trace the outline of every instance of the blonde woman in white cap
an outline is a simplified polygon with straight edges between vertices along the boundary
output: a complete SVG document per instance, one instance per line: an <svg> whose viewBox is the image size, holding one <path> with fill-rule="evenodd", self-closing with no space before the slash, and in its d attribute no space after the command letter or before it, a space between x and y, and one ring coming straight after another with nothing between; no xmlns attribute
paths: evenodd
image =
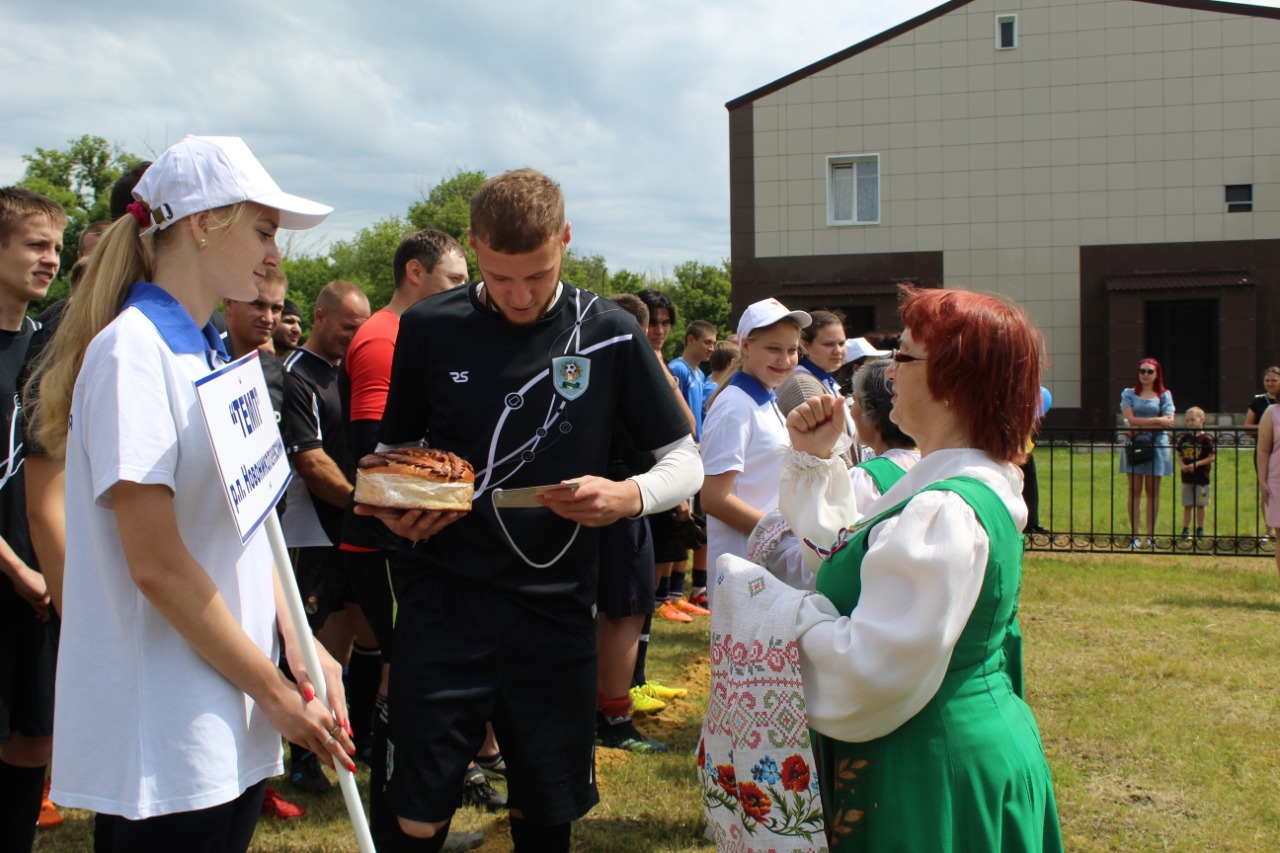
<svg viewBox="0 0 1280 853"><path fill-rule="evenodd" d="M100 812L113 850L245 851L251 839L267 778L282 772L281 734L352 768L340 668L320 649L325 673L305 674L262 531L243 546L228 512L192 383L224 364L226 353L209 320L221 299L252 300L266 271L280 264L276 230L310 228L332 209L282 192L240 138L188 136L162 154L138 182L129 211L109 228L40 365L34 432L53 457L65 455L67 538L51 796L58 803ZM299 684L289 682L277 668L277 629ZM326 677L332 710L314 701L313 678Z"/></svg>
<svg viewBox="0 0 1280 853"><path fill-rule="evenodd" d="M708 560L711 564L723 553L746 556L748 536L766 512L776 508L781 470L777 447L789 443L784 417L778 407L776 390L791 374L799 360L801 330L811 323L810 315L802 311L791 311L775 298L750 304L737 325L740 344L739 368L713 396L703 427L701 450L705 474L701 500L708 519Z"/></svg>

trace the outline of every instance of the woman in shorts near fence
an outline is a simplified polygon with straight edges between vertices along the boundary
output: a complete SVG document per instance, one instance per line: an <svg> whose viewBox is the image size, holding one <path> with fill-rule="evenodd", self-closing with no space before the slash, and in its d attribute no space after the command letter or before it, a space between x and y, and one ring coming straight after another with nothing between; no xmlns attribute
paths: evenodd
<svg viewBox="0 0 1280 853"><path fill-rule="evenodd" d="M110 227L33 378L40 390L32 428L43 446L66 461L66 551L51 798L61 804L93 810L106 817L99 849L231 853L247 850L259 814L266 778L282 771L280 734L353 769L340 667L319 647L324 673L306 674L302 666L264 531L242 544L220 487L217 467L196 398L194 383L226 363L225 349L209 320L221 299L257 299L257 281L281 260L274 240L277 228L308 228L322 221L331 208L282 193L240 138L188 136L160 156L139 181L129 213ZM277 666L279 630L298 684L289 683ZM325 676L332 710L314 701L312 682Z"/></svg>
<svg viewBox="0 0 1280 853"><path fill-rule="evenodd" d="M1160 499L1160 478L1173 475L1172 452L1168 430L1174 427L1175 411L1171 393L1164 385L1161 365L1154 359L1145 357L1137 365L1137 385L1121 391L1120 410L1130 431L1120 459L1120 472L1128 475L1128 512L1131 530L1130 549L1154 548L1154 534ZM1143 496L1147 501L1145 544L1138 536Z"/></svg>

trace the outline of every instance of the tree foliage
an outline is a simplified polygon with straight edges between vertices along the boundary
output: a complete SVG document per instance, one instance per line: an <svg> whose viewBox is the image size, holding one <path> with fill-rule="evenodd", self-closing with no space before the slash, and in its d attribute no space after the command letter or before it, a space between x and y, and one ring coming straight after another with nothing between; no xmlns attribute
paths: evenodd
<svg viewBox="0 0 1280 853"><path fill-rule="evenodd" d="M23 155L26 166L20 185L58 201L67 212L68 221L64 236L64 250L62 254L62 270L68 271L77 257L80 235L90 222L108 219L111 189L119 176L143 159L100 137L86 134L77 139L69 140L66 149L36 147L34 154Z"/></svg>
<svg viewBox="0 0 1280 853"><path fill-rule="evenodd" d="M378 221L361 231L350 240L336 242L330 247L331 279L343 279L359 284L368 296L375 311L389 302L394 292L394 255L404 236L414 230L404 218L393 216Z"/></svg>
<svg viewBox="0 0 1280 853"><path fill-rule="evenodd" d="M471 198L487 178L486 172L458 170L432 188L422 199L409 207L407 218L412 230L435 229L451 235L463 246L467 261L469 277L473 279L478 277L478 268L467 238L467 231L470 225L470 206Z"/></svg>

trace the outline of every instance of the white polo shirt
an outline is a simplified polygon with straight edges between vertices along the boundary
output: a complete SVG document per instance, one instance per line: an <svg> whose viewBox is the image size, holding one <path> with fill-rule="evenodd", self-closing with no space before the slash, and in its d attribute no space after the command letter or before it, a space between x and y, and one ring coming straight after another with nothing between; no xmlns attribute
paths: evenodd
<svg viewBox="0 0 1280 853"><path fill-rule="evenodd" d="M212 668L150 603L132 581L123 553L108 490L119 481L165 485L174 492L174 507L185 546L209 574L233 616L264 655L278 658L272 560L266 537L261 531L243 548L217 477L211 446L197 403L194 383L226 359L212 325L201 331L180 304L157 286L137 282L119 316L91 342L75 386L66 456L67 543L63 617L57 676L52 799L60 804L136 819L207 808L229 802L258 781L282 772L282 741L256 703Z"/></svg>
<svg viewBox="0 0 1280 853"><path fill-rule="evenodd" d="M764 513L777 508L781 469L777 448L790 443L784 419L777 405L776 395L747 373L738 370L714 400L704 423L701 450L705 474L709 476L734 471L738 473L730 493ZM728 553L745 558L749 536L708 515L708 564L712 565L721 554Z"/></svg>

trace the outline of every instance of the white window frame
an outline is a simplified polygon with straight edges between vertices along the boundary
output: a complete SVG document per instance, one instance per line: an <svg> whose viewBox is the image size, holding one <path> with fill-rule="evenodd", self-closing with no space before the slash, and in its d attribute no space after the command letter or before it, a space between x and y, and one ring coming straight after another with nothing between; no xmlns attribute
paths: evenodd
<svg viewBox="0 0 1280 853"><path fill-rule="evenodd" d="M998 15L995 19L995 48L998 50L1008 50L1017 49L1018 43L1017 14L1008 14L1006 15ZM1012 44L1006 45L1002 43L1002 25L1006 23L1012 24L1013 39Z"/></svg>
<svg viewBox="0 0 1280 853"><path fill-rule="evenodd" d="M828 226L860 226L881 224L880 212L882 196L881 184L880 154L867 153L852 155L830 155L826 157L825 172ZM857 207L857 167L858 163L874 163L876 167L876 207L874 219L859 219ZM852 167L853 190L852 219L837 219L836 200L836 170Z"/></svg>

